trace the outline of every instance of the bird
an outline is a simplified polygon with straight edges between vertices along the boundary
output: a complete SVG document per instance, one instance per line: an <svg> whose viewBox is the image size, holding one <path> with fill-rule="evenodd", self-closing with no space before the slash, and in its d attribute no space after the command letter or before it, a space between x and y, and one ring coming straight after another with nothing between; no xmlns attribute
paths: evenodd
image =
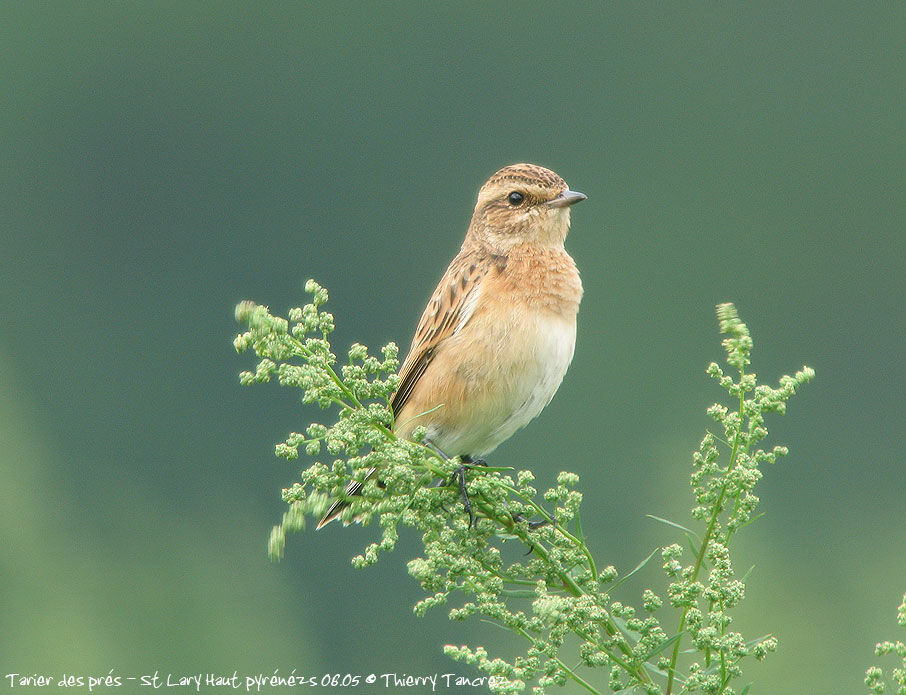
<svg viewBox="0 0 906 695"><path fill-rule="evenodd" d="M502 167L481 187L464 242L435 289L419 321L407 356L399 369L399 386L390 399L395 435L409 440L418 427L425 426L424 442L446 456L459 456L462 462L478 462L542 412L558 390L575 352L577 315L583 289L576 264L563 245L570 228L570 207L588 197L570 189L560 176L543 166L523 163ZM349 505L348 498L360 492L364 482L352 481L343 496L333 502L318 524L319 529L334 519ZM371 468L365 479L377 473Z"/></svg>

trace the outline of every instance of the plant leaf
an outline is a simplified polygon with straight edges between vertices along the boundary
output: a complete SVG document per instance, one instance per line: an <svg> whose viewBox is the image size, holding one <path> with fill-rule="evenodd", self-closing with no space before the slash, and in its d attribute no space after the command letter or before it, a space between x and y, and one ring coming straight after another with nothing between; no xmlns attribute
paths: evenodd
<svg viewBox="0 0 906 695"><path fill-rule="evenodd" d="M656 548L631 571L626 575L621 578L611 586L608 592L619 586L644 567L661 548Z"/></svg>
<svg viewBox="0 0 906 695"><path fill-rule="evenodd" d="M665 640L641 657L643 661L647 661L652 657L664 651L669 646L680 639L684 633L677 633L677 634Z"/></svg>
<svg viewBox="0 0 906 695"><path fill-rule="evenodd" d="M682 525L667 519L650 514L646 514L647 517L667 525L678 529L690 534L696 538L698 538L698 536L695 532L688 528Z"/></svg>

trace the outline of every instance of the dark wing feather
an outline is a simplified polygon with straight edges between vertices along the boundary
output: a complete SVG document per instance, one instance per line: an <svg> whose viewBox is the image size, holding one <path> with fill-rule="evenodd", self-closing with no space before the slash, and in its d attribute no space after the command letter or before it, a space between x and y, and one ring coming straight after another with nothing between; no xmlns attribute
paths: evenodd
<svg viewBox="0 0 906 695"><path fill-rule="evenodd" d="M395 417L401 411L419 380L426 370L443 340L454 334L467 316L466 312L474 309L467 301L478 289L478 281L487 271L488 264L480 262L474 253L461 253L453 261L437 287L420 320L407 357L400 370L400 385L391 398L391 408ZM344 497L333 502L317 525L318 530L337 517L349 504L347 499L360 493L365 482L353 481L347 486ZM366 475L366 481L377 472L373 467Z"/></svg>
<svg viewBox="0 0 906 695"><path fill-rule="evenodd" d="M478 290L478 281L486 272L486 264L480 263L477 257L471 253L457 255L438 285L420 320L407 357L400 370L400 385L391 400L391 409L396 416L408 400L416 384L429 365L442 341L454 334L460 326L469 305L468 299Z"/></svg>

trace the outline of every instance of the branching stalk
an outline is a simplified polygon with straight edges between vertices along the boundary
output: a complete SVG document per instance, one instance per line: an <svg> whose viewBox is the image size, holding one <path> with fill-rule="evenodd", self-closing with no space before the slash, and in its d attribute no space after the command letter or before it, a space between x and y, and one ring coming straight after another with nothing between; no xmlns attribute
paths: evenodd
<svg viewBox="0 0 906 695"><path fill-rule="evenodd" d="M608 688L672 695L675 687L720 695L741 675L740 662L748 655L760 660L777 646L773 636L747 641L729 629L731 612L743 597L742 582L734 578L728 543L736 531L750 523L757 498L750 493L761 474L757 465L787 452L782 448L751 450L766 434L763 413L784 410L787 399L814 374L808 367L782 380L778 388L761 387L747 371L752 342L731 304L717 308L728 364L739 372L735 381L713 363L707 372L734 396L734 410L715 404L708 412L723 428L731 449L726 469L718 466L717 438L708 432L692 460L693 518L705 526L701 537L680 523L649 515L691 539L692 563L684 566L680 559L689 552L676 542L660 548L667 577L666 598L650 587L643 590L640 610L623 601L630 580L654 553L623 578L609 565L601 572L584 536L579 514L582 496L576 489L578 476L562 471L540 504L532 473L495 467L471 471L466 486L476 520L474 526L461 510L458 484L432 484L432 480L450 481L459 461L446 459L421 440L424 430L414 432L415 441L402 440L393 432L393 416L387 405L398 384L398 349L390 343L379 360L357 343L350 348L348 363L338 370L329 340L334 318L320 309L328 293L311 280L306 286L313 302L290 312L288 321L249 301L237 306L237 317L248 329L233 341L238 351L253 349L260 359L255 371L239 375L243 384L267 382L276 374L283 385L301 389L303 402L338 410L334 425L309 424L303 433L292 433L276 450L281 457L296 459L300 445L311 458L326 450L333 463L314 462L302 474L302 480L282 492L289 509L271 535L270 548L274 558L283 552L286 533L304 527L306 516L318 517L354 478L365 483L340 515L345 521L380 522L383 536L352 560L355 567L369 566L395 547L399 525L414 527L422 534L423 554L409 562L409 571L427 593L415 606L416 615L453 601L449 617L458 620L479 616L528 641L527 653L512 662L490 658L483 648L445 646L446 653L487 673L494 693L513 693L536 681L535 693L572 680L591 694L603 692L593 681L596 670L609 670ZM504 563L501 545L514 537L529 550L523 561ZM668 636L661 623L678 618L678 631ZM517 610L511 602L531 598L531 611ZM577 655L568 659L562 653L578 640ZM374 467L378 476L364 476Z"/></svg>

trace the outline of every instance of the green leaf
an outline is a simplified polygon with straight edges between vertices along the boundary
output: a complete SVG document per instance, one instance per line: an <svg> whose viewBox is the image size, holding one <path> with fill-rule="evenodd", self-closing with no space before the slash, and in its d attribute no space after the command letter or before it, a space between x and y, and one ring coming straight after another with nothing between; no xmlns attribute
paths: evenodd
<svg viewBox="0 0 906 695"><path fill-rule="evenodd" d="M753 517L749 519L738 527L738 529L742 529L764 516L766 512L762 512Z"/></svg>
<svg viewBox="0 0 906 695"><path fill-rule="evenodd" d="M581 520L581 516L578 509L574 515L575 527L575 534L576 538L580 540L584 546L585 542L582 527Z"/></svg>
<svg viewBox="0 0 906 695"><path fill-rule="evenodd" d="M746 582L748 578L754 570L756 566L752 565L742 577L740 580L743 584L744 583Z"/></svg>
<svg viewBox="0 0 906 695"><path fill-rule="evenodd" d="M750 647L755 645L769 638L773 637L773 634L769 633L762 636L753 640L750 640L745 643L745 647Z"/></svg>
<svg viewBox="0 0 906 695"><path fill-rule="evenodd" d="M661 548L655 548L647 557L638 564L635 568L612 585L608 591L608 593L623 583L643 568L660 549Z"/></svg>
<svg viewBox="0 0 906 695"><path fill-rule="evenodd" d="M519 589L504 589L499 593L503 596L520 599L536 599L536 592L531 589L517 590Z"/></svg>
<svg viewBox="0 0 906 695"><path fill-rule="evenodd" d="M643 661L647 661L654 656L662 652L668 647L679 640L683 635L685 633L678 633L675 635L666 639L641 657Z"/></svg>
<svg viewBox="0 0 906 695"><path fill-rule="evenodd" d="M686 537L689 547L692 552L693 556L697 557L699 552L699 547L696 542L697 537L693 539L693 534L686 533Z"/></svg>
<svg viewBox="0 0 906 695"><path fill-rule="evenodd" d="M682 525L667 519L650 514L646 514L647 517L667 525L678 529L690 534L696 538L698 538L698 536L695 532L688 528Z"/></svg>

